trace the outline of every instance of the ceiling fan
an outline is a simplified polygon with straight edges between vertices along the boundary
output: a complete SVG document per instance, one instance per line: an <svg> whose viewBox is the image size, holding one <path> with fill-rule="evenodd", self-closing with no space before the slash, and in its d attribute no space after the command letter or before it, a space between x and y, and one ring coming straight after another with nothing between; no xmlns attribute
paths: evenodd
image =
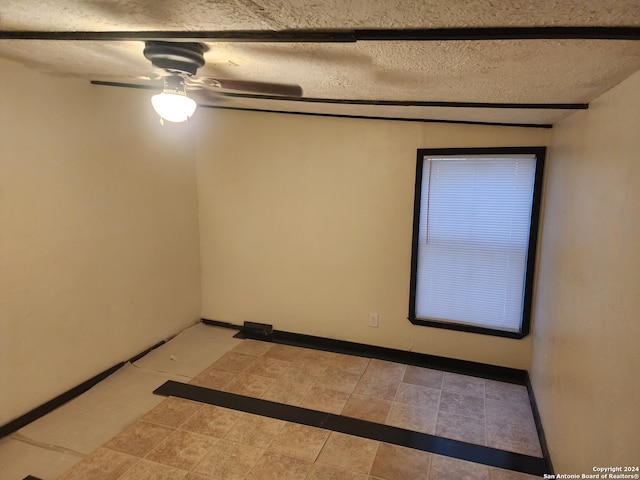
<svg viewBox="0 0 640 480"><path fill-rule="evenodd" d="M164 83L162 93L152 96L152 105L162 120L173 122L183 122L193 115L197 105L195 101L187 95L187 90L217 89L243 91L273 96L294 97L302 97L302 88L298 85L291 84L251 81L247 80L200 77L196 75L198 68L205 65L204 52L208 50L207 46L200 43L184 42L146 41L143 55L156 67L161 70Z"/></svg>

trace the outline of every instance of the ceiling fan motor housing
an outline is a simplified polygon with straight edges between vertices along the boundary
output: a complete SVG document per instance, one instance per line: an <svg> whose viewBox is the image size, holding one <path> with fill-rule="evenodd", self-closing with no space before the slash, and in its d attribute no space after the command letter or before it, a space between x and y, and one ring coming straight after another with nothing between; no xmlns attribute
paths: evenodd
<svg viewBox="0 0 640 480"><path fill-rule="evenodd" d="M151 61L154 66L173 74L180 74L195 75L198 68L202 67L205 63L203 54L206 50L206 46L200 43L188 42L177 42L147 41L145 43L144 56Z"/></svg>

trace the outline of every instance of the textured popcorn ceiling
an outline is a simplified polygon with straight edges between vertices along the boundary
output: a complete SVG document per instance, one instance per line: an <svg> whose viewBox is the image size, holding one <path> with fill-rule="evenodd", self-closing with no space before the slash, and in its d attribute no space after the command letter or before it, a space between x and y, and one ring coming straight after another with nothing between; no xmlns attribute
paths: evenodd
<svg viewBox="0 0 640 480"><path fill-rule="evenodd" d="M286 43L208 42L207 62L198 75L300 84L306 97L333 99L513 103L587 103L640 68L640 40L493 40L489 41L365 41L354 43ZM640 26L640 0L516 0L419 0L415 1L385 0L90 0L3 0L0 4L0 31L140 31L153 30L192 31L319 29L584 26ZM143 41L53 41L0 39L0 56L57 76L76 76L87 79L133 83L158 84L138 77L155 75L148 61L142 56ZM224 97L221 106L298 112L419 119L434 119L504 123L549 124L571 114L571 110L484 109L406 106L372 106ZM141 89L140 95L151 94Z"/></svg>

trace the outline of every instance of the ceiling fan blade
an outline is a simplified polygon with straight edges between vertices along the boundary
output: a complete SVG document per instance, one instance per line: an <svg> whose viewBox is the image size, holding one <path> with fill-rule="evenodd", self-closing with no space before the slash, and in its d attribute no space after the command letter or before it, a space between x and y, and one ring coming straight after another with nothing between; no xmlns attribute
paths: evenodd
<svg viewBox="0 0 640 480"><path fill-rule="evenodd" d="M223 103L227 100L223 92L216 92L215 90L207 88L199 88L197 89L190 89L188 92L188 96L192 98L200 105L217 105Z"/></svg>
<svg viewBox="0 0 640 480"><path fill-rule="evenodd" d="M234 90L269 95L289 97L302 97L303 93L301 86L293 84L274 83L232 79L211 78L207 77L201 77L197 79L199 84L206 86L228 90Z"/></svg>
<svg viewBox="0 0 640 480"><path fill-rule="evenodd" d="M156 85L145 84L122 82L118 81L96 80L89 80L92 85L108 86L113 87L121 87L126 88L147 90L159 92L162 91L162 86Z"/></svg>

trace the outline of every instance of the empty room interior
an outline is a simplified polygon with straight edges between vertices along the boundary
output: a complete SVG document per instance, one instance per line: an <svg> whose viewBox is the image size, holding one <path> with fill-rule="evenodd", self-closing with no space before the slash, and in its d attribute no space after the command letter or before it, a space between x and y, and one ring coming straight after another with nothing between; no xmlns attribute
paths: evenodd
<svg viewBox="0 0 640 480"><path fill-rule="evenodd" d="M638 478L640 462L640 6L636 0L540 1L398 1L310 2L277 0L45 2L3 1L0 18L0 480L53 479L524 480L539 478ZM178 119L161 112L160 99L172 97L193 108Z"/></svg>

